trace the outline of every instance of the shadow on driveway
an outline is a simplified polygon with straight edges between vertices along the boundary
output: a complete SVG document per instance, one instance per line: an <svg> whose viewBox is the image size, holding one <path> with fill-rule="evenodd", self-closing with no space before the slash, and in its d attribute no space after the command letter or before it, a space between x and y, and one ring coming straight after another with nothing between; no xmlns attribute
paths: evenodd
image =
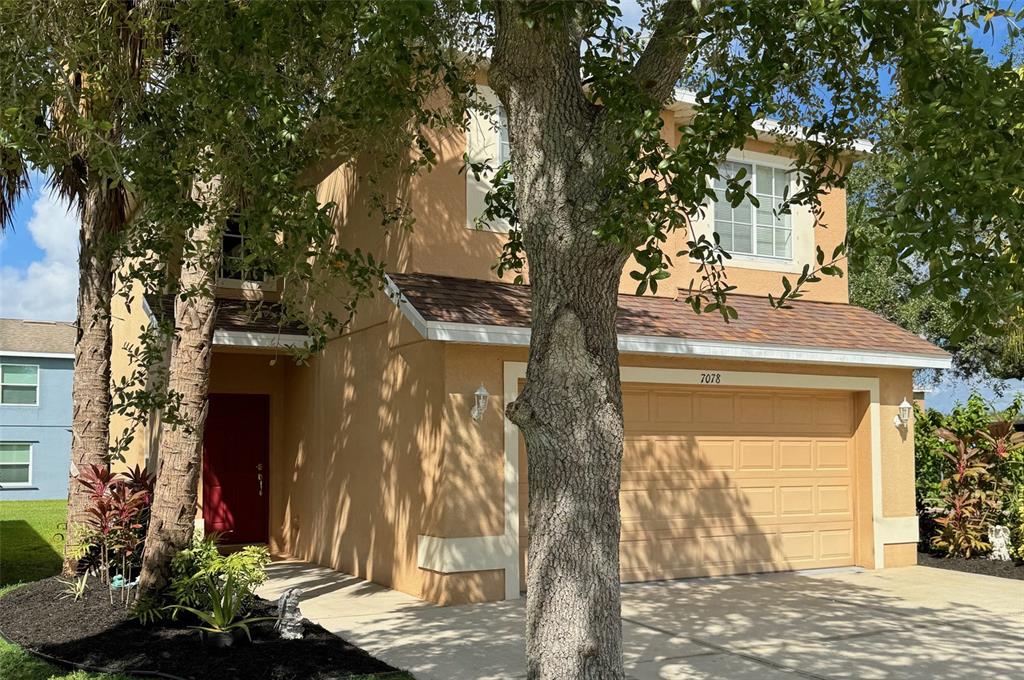
<svg viewBox="0 0 1024 680"><path fill-rule="evenodd" d="M626 674L637 679L727 678L733 680L773 680L777 678L848 679L1024 678L1024 582L918 567L865 572L835 571L728 577L624 585L621 593ZM260 594L271 598L292 585L304 588L302 614L391 664L412 671L419 680L444 680L524 677L522 600L443 608L324 568L295 562L272 564L271 579Z"/></svg>

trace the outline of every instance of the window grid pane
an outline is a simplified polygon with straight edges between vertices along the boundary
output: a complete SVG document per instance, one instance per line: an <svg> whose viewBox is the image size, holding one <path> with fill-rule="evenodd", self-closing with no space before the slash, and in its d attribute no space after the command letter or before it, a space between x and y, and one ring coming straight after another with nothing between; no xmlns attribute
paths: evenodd
<svg viewBox="0 0 1024 680"><path fill-rule="evenodd" d="M719 166L721 178L715 178L716 204L714 210L714 229L719 234L722 247L732 253L781 258L792 258L792 233L791 214L774 214L783 201L783 197L789 184L789 176L786 170L769 166L731 162L725 162ZM745 178L750 180L749 192L756 196L759 206L755 208L750 200L746 199L734 209L725 199L726 178L735 176L741 168L746 170Z"/></svg>
<svg viewBox="0 0 1024 680"><path fill-rule="evenodd" d="M33 386L37 385L38 379L38 367L34 365L27 365L10 364L0 367L0 382L6 385L26 385Z"/></svg>
<svg viewBox="0 0 1024 680"><path fill-rule="evenodd" d="M12 465L0 465L0 484L25 484L30 482L30 470L28 465L20 465L16 466Z"/></svg>
<svg viewBox="0 0 1024 680"><path fill-rule="evenodd" d="M31 443L15 443L0 443L0 484L26 484L30 482L31 457Z"/></svg>
<svg viewBox="0 0 1024 680"><path fill-rule="evenodd" d="M37 402L37 388L34 386L17 386L3 385L0 389L0 403L7 405L35 405Z"/></svg>
<svg viewBox="0 0 1024 680"><path fill-rule="evenodd" d="M30 444L24 443L6 443L0 445L0 464L27 464L30 460L31 452L31 448Z"/></svg>

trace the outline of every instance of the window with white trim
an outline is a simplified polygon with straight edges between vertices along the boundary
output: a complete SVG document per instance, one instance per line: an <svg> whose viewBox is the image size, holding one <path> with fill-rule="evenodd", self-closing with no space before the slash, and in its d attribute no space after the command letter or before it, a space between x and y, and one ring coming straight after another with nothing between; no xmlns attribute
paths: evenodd
<svg viewBox="0 0 1024 680"><path fill-rule="evenodd" d="M39 375L39 366L30 364L1 364L0 369L0 404L4 405L27 406L33 406L38 405Z"/></svg>
<svg viewBox="0 0 1024 680"><path fill-rule="evenodd" d="M497 107L498 123L498 136L497 165L500 166L511 159L511 155L508 131L508 125L506 113L504 108L500 103Z"/></svg>
<svg viewBox="0 0 1024 680"><path fill-rule="evenodd" d="M750 255L760 257L792 259L792 214L778 214L780 206L789 194L786 190L790 182L790 174L784 169L767 165L747 162L727 161L719 165L720 178L715 178L714 185L716 199L713 212L715 232L719 235L721 246L731 254ZM734 208L726 198L727 179L736 177L741 169L746 171L741 181L750 181L748 192L756 196L759 206L755 206L748 196Z"/></svg>
<svg viewBox="0 0 1024 680"><path fill-rule="evenodd" d="M0 442L0 487L27 486L31 484L32 443L22 442Z"/></svg>

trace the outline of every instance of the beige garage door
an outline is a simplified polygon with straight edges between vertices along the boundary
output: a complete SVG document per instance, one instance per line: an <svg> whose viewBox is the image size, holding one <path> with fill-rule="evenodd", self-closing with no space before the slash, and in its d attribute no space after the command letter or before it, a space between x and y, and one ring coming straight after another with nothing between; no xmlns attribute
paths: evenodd
<svg viewBox="0 0 1024 680"><path fill-rule="evenodd" d="M854 561L854 446L854 407L851 393L681 388L630 384L623 389L626 428L621 491L622 530L620 552L622 581L639 581L699 576L853 565ZM526 480L525 451L520 447L522 574L526 570Z"/></svg>

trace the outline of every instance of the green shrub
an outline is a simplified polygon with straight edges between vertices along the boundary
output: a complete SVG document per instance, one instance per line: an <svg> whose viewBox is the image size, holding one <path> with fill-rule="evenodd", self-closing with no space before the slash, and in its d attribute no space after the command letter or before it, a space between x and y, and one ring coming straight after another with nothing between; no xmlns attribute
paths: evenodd
<svg viewBox="0 0 1024 680"><path fill-rule="evenodd" d="M936 430L943 425L944 416L936 410L923 411L915 404L914 434L916 482L915 491L918 512L923 514L936 504L940 494L940 487L944 474L944 453L948 448L945 442L937 436Z"/></svg>
<svg viewBox="0 0 1024 680"><path fill-rule="evenodd" d="M988 531L993 524L1007 522L1012 528L1018 515L1017 497L1024 491L1024 437L1014 431L1013 425L1024 405L1024 397L1018 396L1008 408L1002 411L993 411L980 396L974 394L963 406L957 406L948 416L934 411L918 412L915 424L915 461L917 470L916 491L918 510L923 520L924 534L931 537L927 545L950 555L971 557L989 551Z"/></svg>
<svg viewBox="0 0 1024 680"><path fill-rule="evenodd" d="M243 630L247 636L251 638L249 627L252 623L274 620L270 617L257 617L241 619L241 615L247 607L246 600L251 595L251 591L229 574L222 579L207 574L203 581L201 591L203 603L199 608L179 604L168 607L174 614L181 610L190 613L200 621L202 625L190 626L196 629L212 633L223 633L238 629Z"/></svg>
<svg viewBox="0 0 1024 680"><path fill-rule="evenodd" d="M266 567L270 562L270 555L264 546L249 546L227 555L222 555L217 548L218 536L211 535L203 538L196 537L191 548L179 552L172 560L172 574L170 594L176 604L191 607L201 607L207 604L209 597L209 581L224 582L230 579L237 588L244 592L246 602L257 588L267 580Z"/></svg>

